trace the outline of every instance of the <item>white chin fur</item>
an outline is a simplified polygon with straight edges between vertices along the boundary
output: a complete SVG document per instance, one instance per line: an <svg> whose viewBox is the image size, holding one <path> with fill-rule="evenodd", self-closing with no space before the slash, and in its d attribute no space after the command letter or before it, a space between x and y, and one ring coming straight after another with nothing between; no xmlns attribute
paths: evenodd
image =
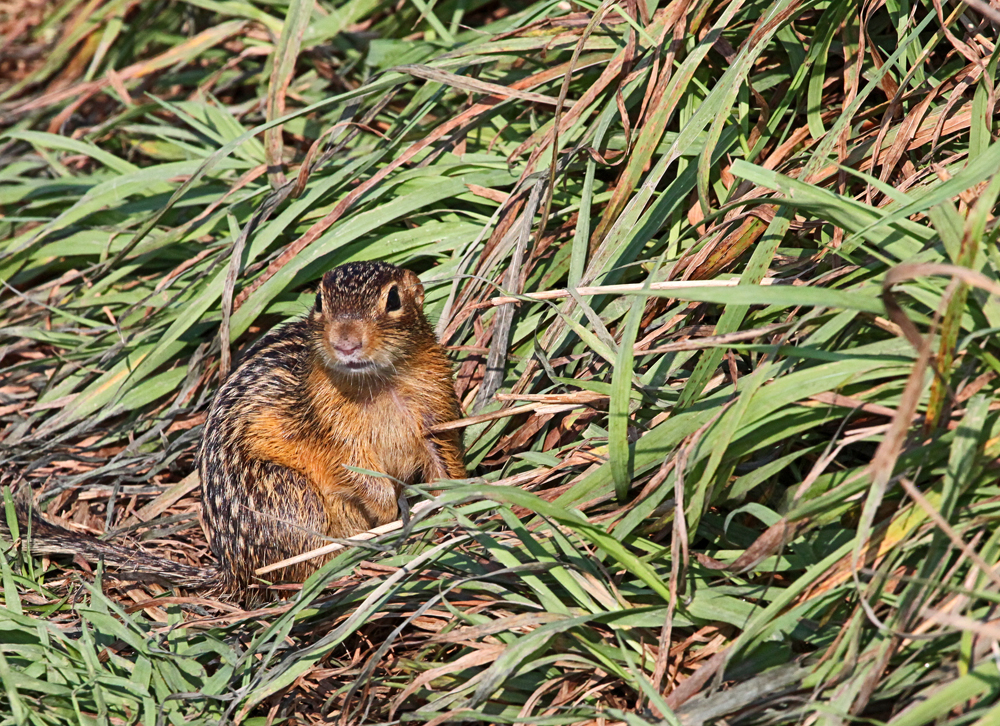
<svg viewBox="0 0 1000 726"><path fill-rule="evenodd" d="M371 361L356 361L358 362L332 361L330 367L335 371L343 375L360 375L376 373L380 371L382 367Z"/></svg>
<svg viewBox="0 0 1000 726"><path fill-rule="evenodd" d="M392 368L391 364L387 365L373 360L346 360L331 354L330 350L322 349L322 358L328 370L337 374L345 376L358 376L382 373Z"/></svg>

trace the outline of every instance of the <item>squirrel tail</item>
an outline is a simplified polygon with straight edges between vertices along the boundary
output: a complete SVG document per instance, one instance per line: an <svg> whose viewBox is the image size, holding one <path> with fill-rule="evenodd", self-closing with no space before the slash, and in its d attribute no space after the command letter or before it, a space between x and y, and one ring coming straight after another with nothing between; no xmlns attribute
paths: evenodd
<svg viewBox="0 0 1000 726"><path fill-rule="evenodd" d="M19 494L14 498L15 510L22 537L26 532L30 523L30 539L26 539L33 554L66 554L79 555L88 561L95 563L103 561L108 568L107 575L119 580L130 580L170 585L196 590L215 589L221 581L216 567L202 568L181 564L168 559L148 555L134 549L103 541L92 536L73 532L44 519L33 508L29 497ZM8 540L11 536L0 504L0 531Z"/></svg>

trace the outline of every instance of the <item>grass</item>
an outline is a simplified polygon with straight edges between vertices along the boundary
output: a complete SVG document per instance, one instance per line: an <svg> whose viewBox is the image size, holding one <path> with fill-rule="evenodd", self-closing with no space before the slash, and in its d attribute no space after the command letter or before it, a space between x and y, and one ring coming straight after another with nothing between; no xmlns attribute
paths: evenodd
<svg viewBox="0 0 1000 726"><path fill-rule="evenodd" d="M208 402L239 350L272 326L304 312L321 272L352 259L383 259L415 269L427 285L428 311L454 355L472 479L411 492L427 502L410 527L345 551L282 602L249 613L218 599L119 582L7 546L0 560L0 720L4 723L213 723L848 724L995 724L1000 717L997 618L1000 549L998 297L997 11L982 3L675 0L671 3L310 2L72 0L51 6L12 2L0 14L0 316L0 445L4 484L30 486L50 518L191 563L208 563L193 459Z"/></svg>

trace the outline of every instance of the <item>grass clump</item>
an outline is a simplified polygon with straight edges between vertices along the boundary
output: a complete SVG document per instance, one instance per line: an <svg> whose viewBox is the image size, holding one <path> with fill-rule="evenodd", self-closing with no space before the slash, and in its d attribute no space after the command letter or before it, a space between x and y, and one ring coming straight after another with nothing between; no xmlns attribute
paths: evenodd
<svg viewBox="0 0 1000 726"><path fill-rule="evenodd" d="M996 12L983 3L735 1L588 3L177 2L16 5L0 21L9 57L0 61L0 268L2 457L5 483L31 486L50 517L197 564L208 560L192 463L208 403L236 353L270 327L305 311L321 272L352 259L384 259L418 271L428 289L428 311L455 357L472 478L430 497L411 527L342 553L282 603L249 612L204 596L107 581L6 548L0 630L1 710L12 723L420 722L697 724L994 723L997 713L998 461L997 255Z"/></svg>

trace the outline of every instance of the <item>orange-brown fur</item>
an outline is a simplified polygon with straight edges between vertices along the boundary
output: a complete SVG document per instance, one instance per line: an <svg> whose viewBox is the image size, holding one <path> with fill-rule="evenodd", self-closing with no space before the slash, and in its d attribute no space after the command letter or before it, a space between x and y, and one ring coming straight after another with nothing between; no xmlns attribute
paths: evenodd
<svg viewBox="0 0 1000 726"><path fill-rule="evenodd" d="M458 431L435 435L430 428L461 415L452 382L452 367L423 313L423 288L414 273L378 261L344 265L325 274L313 310L304 318L270 332L255 345L218 392L209 413L199 455L205 517L217 566L205 569L192 568L71 533L37 519L34 550L41 552L75 552L129 570L129 576L159 579L189 587L213 587L247 600L258 568L396 519L402 484L466 476ZM271 574L274 579L301 581L324 562L315 559ZM384 474L392 478L349 471L344 465Z"/></svg>

